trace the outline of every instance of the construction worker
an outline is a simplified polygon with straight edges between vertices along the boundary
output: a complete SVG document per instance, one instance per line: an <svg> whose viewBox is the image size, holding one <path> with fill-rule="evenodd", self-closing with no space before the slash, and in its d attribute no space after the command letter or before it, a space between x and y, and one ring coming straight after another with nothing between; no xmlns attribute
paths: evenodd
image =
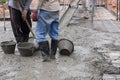
<svg viewBox="0 0 120 80"><path fill-rule="evenodd" d="M83 3L84 15L84 19L88 19L89 18L90 6L90 1L92 0L84 0L82 1Z"/></svg>
<svg viewBox="0 0 120 80"><path fill-rule="evenodd" d="M57 50L58 37L58 33L59 17L59 7L60 9L59 1L57 0L39 0L39 4L37 5L39 5L38 10L39 8L38 15L38 19L36 29L36 35L37 41L39 44L39 48L40 48L43 59L43 61L49 61L51 56L52 59L55 59L56 50ZM46 38L47 34L50 36L51 40L51 51L49 48L49 43L47 39Z"/></svg>
<svg viewBox="0 0 120 80"><path fill-rule="evenodd" d="M30 15L31 13L29 7L31 3L32 0L8 0L9 11L10 13L11 23L14 35L17 42L18 43L23 42L27 42L29 37L30 30L29 30L28 26L25 21L27 19L30 25L31 25L31 20ZM22 13L20 10L18 6L17 1L19 3L22 9Z"/></svg>

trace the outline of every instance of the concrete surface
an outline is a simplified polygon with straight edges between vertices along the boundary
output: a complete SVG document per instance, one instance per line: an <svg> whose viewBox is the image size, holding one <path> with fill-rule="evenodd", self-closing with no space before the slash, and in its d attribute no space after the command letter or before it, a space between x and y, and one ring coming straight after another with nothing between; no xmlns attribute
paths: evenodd
<svg viewBox="0 0 120 80"><path fill-rule="evenodd" d="M112 16L111 18L107 19L108 16L106 14L106 20L97 17L92 25L91 20L92 19L84 20L80 15L79 10L77 10L69 24L69 26L63 27L59 27L60 31L59 33L60 37L61 38L65 38L70 40L74 43L75 49L71 56L65 56L59 55L59 49L56 56L57 60L51 60L51 62L41 62L42 58L41 57L40 51L36 52L32 57L22 57L16 47L15 52L15 54L4 54L3 50L0 47L0 80L100 80L102 76L103 80L120 80L120 75L118 74L104 74L100 75L101 71L105 68L98 68L92 63L96 62L100 62L100 65L103 66L104 61L108 61L112 63L112 65L117 66L115 67L120 67L120 57L119 53L120 53L119 47L120 43L120 23L116 21L115 20L114 16L112 14L108 14ZM0 25L0 42L5 41L13 40L15 41L12 31L11 26L9 20L6 24L7 31L4 31L3 27L3 23L1 20ZM36 22L33 22L33 30L35 30ZM49 36L48 38L47 36L48 40L50 40ZM99 12L100 11L96 12L99 13ZM105 60L102 59L104 58Z"/></svg>

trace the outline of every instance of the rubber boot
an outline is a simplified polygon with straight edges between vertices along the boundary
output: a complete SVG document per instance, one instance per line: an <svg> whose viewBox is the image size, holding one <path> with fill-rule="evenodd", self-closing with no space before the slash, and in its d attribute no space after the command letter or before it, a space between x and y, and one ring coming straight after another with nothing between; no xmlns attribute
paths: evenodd
<svg viewBox="0 0 120 80"><path fill-rule="evenodd" d="M51 53L50 57L51 59L55 59L56 52L57 50L58 40L51 40Z"/></svg>
<svg viewBox="0 0 120 80"><path fill-rule="evenodd" d="M50 57L48 56L50 56L49 52L50 52L49 48L49 44L48 41L43 41L45 42L39 42L39 48L40 48L43 60L43 62L50 61Z"/></svg>

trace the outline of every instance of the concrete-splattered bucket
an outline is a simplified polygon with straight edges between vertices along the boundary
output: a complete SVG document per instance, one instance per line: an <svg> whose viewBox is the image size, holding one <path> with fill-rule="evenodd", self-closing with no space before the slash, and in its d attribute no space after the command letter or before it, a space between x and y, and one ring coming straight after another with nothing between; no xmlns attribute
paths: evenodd
<svg viewBox="0 0 120 80"><path fill-rule="evenodd" d="M17 46L21 56L27 57L28 56L32 56L34 52L34 50L33 43L25 42L21 43L20 42Z"/></svg>
<svg viewBox="0 0 120 80"><path fill-rule="evenodd" d="M14 54L16 45L16 42L10 41L3 41L5 42L1 42L1 47L4 53L7 54Z"/></svg>
<svg viewBox="0 0 120 80"><path fill-rule="evenodd" d="M73 42L67 39L60 39L58 43L58 45L59 51L61 55L68 55L69 56L74 50L74 44L72 43Z"/></svg>

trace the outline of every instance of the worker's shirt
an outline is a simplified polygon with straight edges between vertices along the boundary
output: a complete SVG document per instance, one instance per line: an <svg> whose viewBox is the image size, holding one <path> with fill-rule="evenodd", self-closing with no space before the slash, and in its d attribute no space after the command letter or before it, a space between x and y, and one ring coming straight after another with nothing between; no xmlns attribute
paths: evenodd
<svg viewBox="0 0 120 80"><path fill-rule="evenodd" d="M38 6L39 4L39 9L42 9L48 11L58 11L60 7L59 2L58 0L38 0L41 1L37 3L39 3ZM43 3L42 4L42 2L43 2Z"/></svg>
<svg viewBox="0 0 120 80"><path fill-rule="evenodd" d="M27 12L30 6L32 0L18 0L14 1L16 0L8 0L8 6L9 6L15 9L19 10L18 5L17 6L16 2L17 1L19 2L21 7L23 10L23 11Z"/></svg>

